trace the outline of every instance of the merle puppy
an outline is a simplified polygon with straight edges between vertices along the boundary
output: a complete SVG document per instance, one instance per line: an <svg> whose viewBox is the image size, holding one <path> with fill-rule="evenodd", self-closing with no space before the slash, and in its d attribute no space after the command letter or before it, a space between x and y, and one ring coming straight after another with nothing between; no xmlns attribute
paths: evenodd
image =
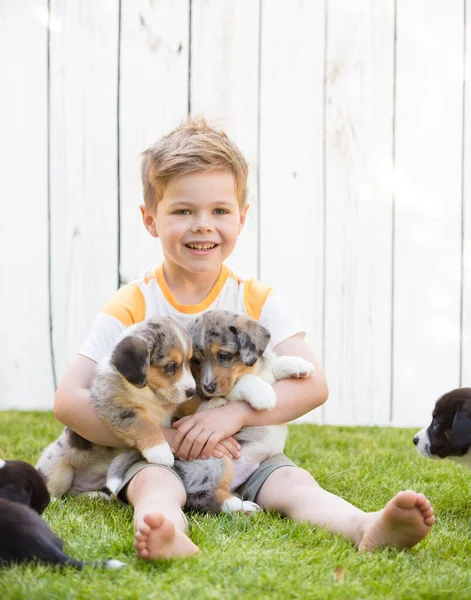
<svg viewBox="0 0 471 600"><path fill-rule="evenodd" d="M36 561L56 565L64 566L68 565L80 569L87 564L112 568L118 568L124 564L114 560L95 563L85 563L74 559L66 555L62 549L64 544L62 540L55 535L40 516L50 501L50 495L42 478L33 466L23 461L12 460L6 461L0 459L0 567L9 565Z"/></svg>
<svg viewBox="0 0 471 600"><path fill-rule="evenodd" d="M436 403L432 416L432 420L429 426L419 431L412 440L420 455L430 458L439 459L447 458L471 468L471 388L458 388L443 395Z"/></svg>

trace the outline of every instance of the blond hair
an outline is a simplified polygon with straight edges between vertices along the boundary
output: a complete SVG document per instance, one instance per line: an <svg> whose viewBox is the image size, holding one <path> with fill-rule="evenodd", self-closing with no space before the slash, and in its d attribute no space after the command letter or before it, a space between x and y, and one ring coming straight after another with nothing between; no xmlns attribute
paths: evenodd
<svg viewBox="0 0 471 600"><path fill-rule="evenodd" d="M142 177L144 200L147 209L152 211L156 209L158 202L162 199L165 189L171 181L180 176L199 171L205 171L226 170L231 172L235 178L238 202L241 208L245 205L247 197L247 182L248 168L246 160L238 147L228 137L223 131L218 131L208 125L204 118L189 118L185 122L142 153Z"/></svg>

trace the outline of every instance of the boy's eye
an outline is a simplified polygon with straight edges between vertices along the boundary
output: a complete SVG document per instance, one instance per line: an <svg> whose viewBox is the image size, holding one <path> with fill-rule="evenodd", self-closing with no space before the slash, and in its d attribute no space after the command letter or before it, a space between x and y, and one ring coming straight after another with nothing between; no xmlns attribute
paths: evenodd
<svg viewBox="0 0 471 600"><path fill-rule="evenodd" d="M221 208L218 208L214 210L214 213L218 215L229 214L229 211L225 209Z"/></svg>
<svg viewBox="0 0 471 600"><path fill-rule="evenodd" d="M173 212L175 213L173 214L177 215L181 215L185 216L191 214L190 210L188 209L179 209Z"/></svg>
<svg viewBox="0 0 471 600"><path fill-rule="evenodd" d="M177 366L178 365L174 362L170 362L163 367L164 372L168 375L172 375L176 372Z"/></svg>
<svg viewBox="0 0 471 600"><path fill-rule="evenodd" d="M217 355L218 360L225 362L226 362L230 361L233 357L233 355L228 352L223 351L219 351L218 350Z"/></svg>

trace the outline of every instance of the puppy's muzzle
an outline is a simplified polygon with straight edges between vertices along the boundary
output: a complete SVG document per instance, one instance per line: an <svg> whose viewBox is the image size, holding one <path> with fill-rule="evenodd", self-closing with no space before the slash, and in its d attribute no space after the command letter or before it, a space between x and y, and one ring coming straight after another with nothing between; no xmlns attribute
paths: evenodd
<svg viewBox="0 0 471 600"><path fill-rule="evenodd" d="M196 389L194 388L189 388L185 390L185 392L186 398L190 399L196 393Z"/></svg>
<svg viewBox="0 0 471 600"><path fill-rule="evenodd" d="M417 446L419 441L419 437L417 436L418 435L414 436L413 440L412 440L414 445Z"/></svg>
<svg viewBox="0 0 471 600"><path fill-rule="evenodd" d="M203 384L203 387L206 393L211 394L213 394L215 391L217 386L215 381L213 381L207 384Z"/></svg>

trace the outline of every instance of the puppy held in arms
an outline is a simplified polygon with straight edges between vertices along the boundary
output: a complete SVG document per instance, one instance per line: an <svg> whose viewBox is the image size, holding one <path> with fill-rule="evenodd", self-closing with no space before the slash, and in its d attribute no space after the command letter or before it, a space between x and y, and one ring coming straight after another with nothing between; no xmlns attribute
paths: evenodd
<svg viewBox="0 0 471 600"><path fill-rule="evenodd" d="M184 329L173 320L166 317L149 319L127 329L109 356L99 363L96 374L90 389L91 400L95 410L104 423L124 442L123 446L137 448L150 463L173 466L174 457L159 425L169 425L178 405L192 397L195 392L195 382L191 372L190 361L192 351L190 339ZM59 497L66 493L77 494L105 488L107 470L111 462L122 450L95 445L67 427L60 437L45 449L38 460L36 467L44 478L51 495Z"/></svg>
<svg viewBox="0 0 471 600"><path fill-rule="evenodd" d="M458 388L442 396L436 403L432 416L432 420L429 426L421 430L414 436L413 441L419 454L428 458L439 459L447 458L471 468L471 388Z"/></svg>
<svg viewBox="0 0 471 600"><path fill-rule="evenodd" d="M50 500L50 496L43 480L33 466L26 462L13 460L0 460L0 566L5 566L36 561L49 564L63 566L70 566L79 569L86 565L98 567L119 568L125 565L119 561L115 560L93 562L84 562L78 561L66 555L63 551L63 541L55 535L40 516L48 505Z"/></svg>
<svg viewBox="0 0 471 600"><path fill-rule="evenodd" d="M289 356L277 356L268 347L270 333L256 321L225 311L209 311L196 319L189 331L193 346L193 370L197 383L198 395L188 403L194 413L196 405L198 411L219 407L229 402L246 401L256 410L273 409L276 403L276 395L272 385L280 379L309 377L314 371L313 365L302 358ZM263 461L283 452L288 432L287 425L246 427L233 437L241 444L241 457L236 460L212 458L189 461L176 461L174 467L183 480L187 494L186 508L214 512L256 511L260 509L257 504L239 499L231 492L252 475ZM141 457L132 452L125 452L114 460L110 468L107 485L112 491L118 487L127 468Z"/></svg>

